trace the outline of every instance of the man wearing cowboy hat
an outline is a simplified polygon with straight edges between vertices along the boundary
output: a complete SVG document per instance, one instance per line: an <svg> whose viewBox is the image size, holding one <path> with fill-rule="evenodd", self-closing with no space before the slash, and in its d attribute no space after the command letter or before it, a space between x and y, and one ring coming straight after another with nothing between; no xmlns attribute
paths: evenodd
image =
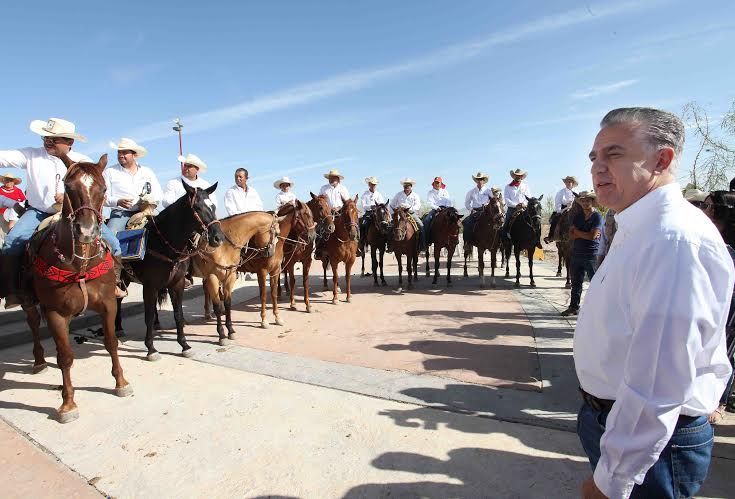
<svg viewBox="0 0 735 499"><path fill-rule="evenodd" d="M374 212L376 205L385 203L385 197L376 189L379 182L376 176L369 176L364 179L368 187L359 199L358 204L358 211L362 213L360 220L360 236L362 243L363 248Z"/></svg>
<svg viewBox="0 0 735 499"><path fill-rule="evenodd" d="M253 211L263 211L263 204L259 195L255 189L247 184L249 174L247 169L240 167L235 172L235 185L230 188L225 192L224 199L224 205L227 216Z"/></svg>
<svg viewBox="0 0 735 499"><path fill-rule="evenodd" d="M337 169L333 169L322 175L328 180L328 184L321 187L319 195L325 195L332 210L339 210L343 204L343 199L349 199L350 195L348 189L341 183L344 178Z"/></svg>
<svg viewBox="0 0 735 499"><path fill-rule="evenodd" d="M490 177L483 172L479 171L472 175L472 179L477 185L468 191L465 198L465 207L468 212L468 216L463 219L463 237L466 242L472 242L472 233L475 223L480 212L490 199L492 195L492 190L486 185Z"/></svg>
<svg viewBox="0 0 735 499"><path fill-rule="evenodd" d="M574 176L568 176L562 179L565 187L556 193L555 200L555 208L550 217L550 227L548 236L544 238L544 242L548 243L554 240L554 236L557 223L562 212L573 203L576 195L572 189L579 184Z"/></svg>
<svg viewBox="0 0 735 499"><path fill-rule="evenodd" d="M398 192L391 200L389 206L393 212L394 211L399 208L407 208L418 227L420 232L423 232L423 224L421 220L418 216L418 213L421 207L421 201L419 196L411 190L416 181L408 177L401 180L400 183L403 186L403 190ZM419 240L423 242L423 235ZM423 247L418 249L422 251Z"/></svg>
<svg viewBox="0 0 735 499"><path fill-rule="evenodd" d="M297 198L295 194L291 190L294 184L294 182L287 176L283 176L272 183L275 188L280 190L276 197L276 213L283 206L287 204L295 205Z"/></svg>
<svg viewBox="0 0 735 499"><path fill-rule="evenodd" d="M207 171L207 164L197 156L191 153L186 156L178 156L178 160L181 164L181 176L177 178L169 180L163 192L162 207L165 208L172 204L186 193L183 186L182 181L192 187L203 189L210 187L210 183L198 175ZM216 197L213 193L208 196L216 208L217 202Z"/></svg>
<svg viewBox="0 0 735 499"><path fill-rule="evenodd" d="M515 171L510 171L510 175L513 180L509 184L505 186L504 193L507 209L503 229L502 229L508 239L512 238L509 230L509 225L517 208L521 208L525 206L527 200L532 197L530 189L525 181L528 172L517 168ZM540 241L537 241L537 247L541 248Z"/></svg>
<svg viewBox="0 0 735 499"><path fill-rule="evenodd" d="M422 242L425 249L430 239L431 224L438 210L448 207L452 207L453 203L444 183L441 177L434 177L432 184L432 189L428 190L426 203L428 204L430 210L422 219L424 225L423 238Z"/></svg>
<svg viewBox="0 0 735 499"><path fill-rule="evenodd" d="M26 197L22 189L17 187L23 180L11 173L6 173L0 177L2 184L0 188L0 196L4 197L14 202L22 205L26 201ZM3 207L0 210L2 216L0 219L0 226L4 235L8 233L12 228L19 217L15 209Z"/></svg>
<svg viewBox="0 0 735 499"><path fill-rule="evenodd" d="M103 176L107 185L105 206L112 208L107 225L115 233L125 230L129 220L133 215L141 210L141 199L144 199L147 205L159 205L162 199L162 191L158 180L154 172L149 168L139 164L138 160L147 154L147 150L131 139L123 137L118 144L110 142L110 147L117 151L118 164L108 166L103 172Z"/></svg>

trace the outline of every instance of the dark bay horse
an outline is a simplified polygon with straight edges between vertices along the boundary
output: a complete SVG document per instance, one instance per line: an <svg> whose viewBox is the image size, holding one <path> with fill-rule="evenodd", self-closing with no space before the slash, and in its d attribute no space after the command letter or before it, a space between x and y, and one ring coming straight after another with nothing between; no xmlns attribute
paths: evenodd
<svg viewBox="0 0 735 499"><path fill-rule="evenodd" d="M297 200L295 205L296 219L290 233L286 235L284 242L284 259L282 265L282 272L288 289L291 309L295 311L295 275L294 271L296 263L302 263L302 279L304 290L304 301L307 313L312 311L309 298L309 273L312 261L312 254L314 250L314 243L316 236L316 225L312 210L308 205ZM331 214L327 203L319 207L325 210L324 213ZM283 215L290 205L286 205L279 210L278 214Z"/></svg>
<svg viewBox="0 0 735 499"><path fill-rule="evenodd" d="M502 238L503 214L499 199L495 197L491 197L488 202L483 206L482 210L475 223L471 241L465 241L464 253L465 257L464 268L464 276L468 277L467 268L467 257L472 254L472 246L478 247L478 271L481 278L481 286L485 288L484 259L484 252L489 249L491 257L491 287L495 289L495 271L497 260L497 252L499 248L502 254Z"/></svg>
<svg viewBox="0 0 735 499"><path fill-rule="evenodd" d="M393 247L399 270L399 286L403 285L402 270L402 256L406 255L406 262L408 282L408 289L413 289L413 280L418 280L417 268L418 264L419 242L420 234L410 213L406 208L398 207L393 214L393 236L394 240Z"/></svg>
<svg viewBox="0 0 735 499"><path fill-rule="evenodd" d="M512 246L514 252L516 263L516 278L515 287L520 287L520 269L521 265L520 260L520 254L522 250L526 250L528 255L529 274L531 287L536 287L533 275L533 257L536 249L536 245L539 240L541 231L541 215L542 209L540 201L544 198L542 194L539 198L532 197L527 199L527 205L522 209L517 209L509 228L511 239L504 238L504 247L506 258L506 277L510 277L509 270L509 263L511 248Z"/></svg>
<svg viewBox="0 0 735 499"><path fill-rule="evenodd" d="M434 245L434 276L432 284L436 285L439 275L439 262L442 248L447 248L447 286L451 286L451 268L452 260L456 247L459 242L459 235L462 217L454 207L448 207L440 210L436 213L431 226L431 237L427 243L427 247L425 251L426 271L426 276L429 277L429 246Z"/></svg>
<svg viewBox="0 0 735 499"><path fill-rule="evenodd" d="M338 264L343 261L345 268L346 299L348 303L352 301L351 286L351 270L357 257L357 253L359 237L359 216L356 205L358 195L353 199L343 199L343 206L334 214L334 229L326 243L322 260L324 275L324 281L326 286L326 268L329 264L332 270L333 292L332 304L338 304L339 287L338 282Z"/></svg>
<svg viewBox="0 0 735 499"><path fill-rule="evenodd" d="M192 354L184 333L184 317L182 307L184 280L192 256L201 251L208 251L221 245L225 238L215 214L213 204L208 195L216 190L217 183L205 189L191 187L182 181L185 190L185 194L154 217L149 217L147 246L144 259L130 262L132 277L143 285L143 294L145 310L146 333L145 344L148 350L147 360L152 361L160 360L160 355L153 346L153 329L157 302L163 302L167 290L173 306L177 332L177 341L182 348L182 355L189 358ZM207 243L205 250L198 248L198 239L206 239Z"/></svg>
<svg viewBox="0 0 735 499"><path fill-rule="evenodd" d="M558 252L558 267L556 277L562 277L562 263L566 269L566 277L565 288L571 288L570 271L571 266L572 248L573 241L569 237L569 231L573 220L577 213L581 212L581 207L576 201L572 205L566 208L560 215L556 227L554 237Z"/></svg>
<svg viewBox="0 0 735 499"><path fill-rule="evenodd" d="M382 286L386 286L387 284L384 278L383 265L387 242L391 232L391 217L388 208L388 202L380 204L376 202L373 210L372 221L369 225L365 240L371 251L372 272L374 279L374 286L379 286L378 279L378 268L380 271L380 281ZM364 263L365 253L363 248L363 254L362 258L364 270Z"/></svg>
<svg viewBox="0 0 735 499"><path fill-rule="evenodd" d="M112 374L115 379L115 395L125 398L134 392L124 377L117 352L118 341L115 335L114 321L117 305L115 297L116 276L114 270L115 263L109 249L100 242L100 228L103 221L101 213L106 187L102 174L107 162L107 155L103 155L97 163L72 163L67 156L60 157L68 169L64 178L65 193L60 220L34 236L31 243L32 288L56 345L58 365L62 372L62 404L57 411L60 423L67 423L78 418L79 412L74 400L74 389L71 379L71 369L74 357L69 340L69 321L89 308L101 315L105 347L112 359ZM38 330L40 316L35 306L25 302L24 306L33 335L34 347L34 373L45 369L46 364Z"/></svg>

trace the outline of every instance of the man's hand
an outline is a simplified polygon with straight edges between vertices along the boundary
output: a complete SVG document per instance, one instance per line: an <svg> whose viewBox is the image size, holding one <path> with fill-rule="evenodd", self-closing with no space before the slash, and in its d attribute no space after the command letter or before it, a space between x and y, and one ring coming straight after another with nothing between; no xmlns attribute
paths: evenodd
<svg viewBox="0 0 735 499"><path fill-rule="evenodd" d="M56 193L55 196L55 202L60 204L63 203L64 195L64 193Z"/></svg>
<svg viewBox="0 0 735 499"><path fill-rule="evenodd" d="M117 201L117 206L118 206L124 209L131 209L133 205L133 199L122 198Z"/></svg>
<svg viewBox="0 0 735 499"><path fill-rule="evenodd" d="M25 204L18 203L14 203L16 204L12 208L19 217L23 215L25 213L26 209L24 205Z"/></svg>
<svg viewBox="0 0 735 499"><path fill-rule="evenodd" d="M591 477L583 482L581 489L581 497L584 499L608 499L599 489L596 485L593 478Z"/></svg>
<svg viewBox="0 0 735 499"><path fill-rule="evenodd" d="M569 235L570 239L576 239L577 237L577 231L576 227L573 226L569 228Z"/></svg>

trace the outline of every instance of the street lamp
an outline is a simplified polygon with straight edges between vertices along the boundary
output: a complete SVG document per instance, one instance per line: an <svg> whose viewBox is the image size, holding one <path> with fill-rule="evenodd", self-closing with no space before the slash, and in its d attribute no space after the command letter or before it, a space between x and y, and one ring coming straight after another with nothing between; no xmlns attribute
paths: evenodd
<svg viewBox="0 0 735 499"><path fill-rule="evenodd" d="M179 118L176 118L174 121L175 125L171 128L178 133L179 143L180 156L183 156L182 139L182 129L184 126L181 122ZM183 168L183 163L181 165Z"/></svg>

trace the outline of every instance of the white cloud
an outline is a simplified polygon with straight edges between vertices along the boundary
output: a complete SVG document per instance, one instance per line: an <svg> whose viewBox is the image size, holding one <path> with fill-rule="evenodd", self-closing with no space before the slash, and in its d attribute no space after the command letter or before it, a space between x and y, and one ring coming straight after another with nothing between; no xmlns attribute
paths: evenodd
<svg viewBox="0 0 735 499"><path fill-rule="evenodd" d="M593 86L586 89L574 92L571 96L574 99L584 99L591 98L616 92L632 85L636 84L639 80L632 79L600 85Z"/></svg>

